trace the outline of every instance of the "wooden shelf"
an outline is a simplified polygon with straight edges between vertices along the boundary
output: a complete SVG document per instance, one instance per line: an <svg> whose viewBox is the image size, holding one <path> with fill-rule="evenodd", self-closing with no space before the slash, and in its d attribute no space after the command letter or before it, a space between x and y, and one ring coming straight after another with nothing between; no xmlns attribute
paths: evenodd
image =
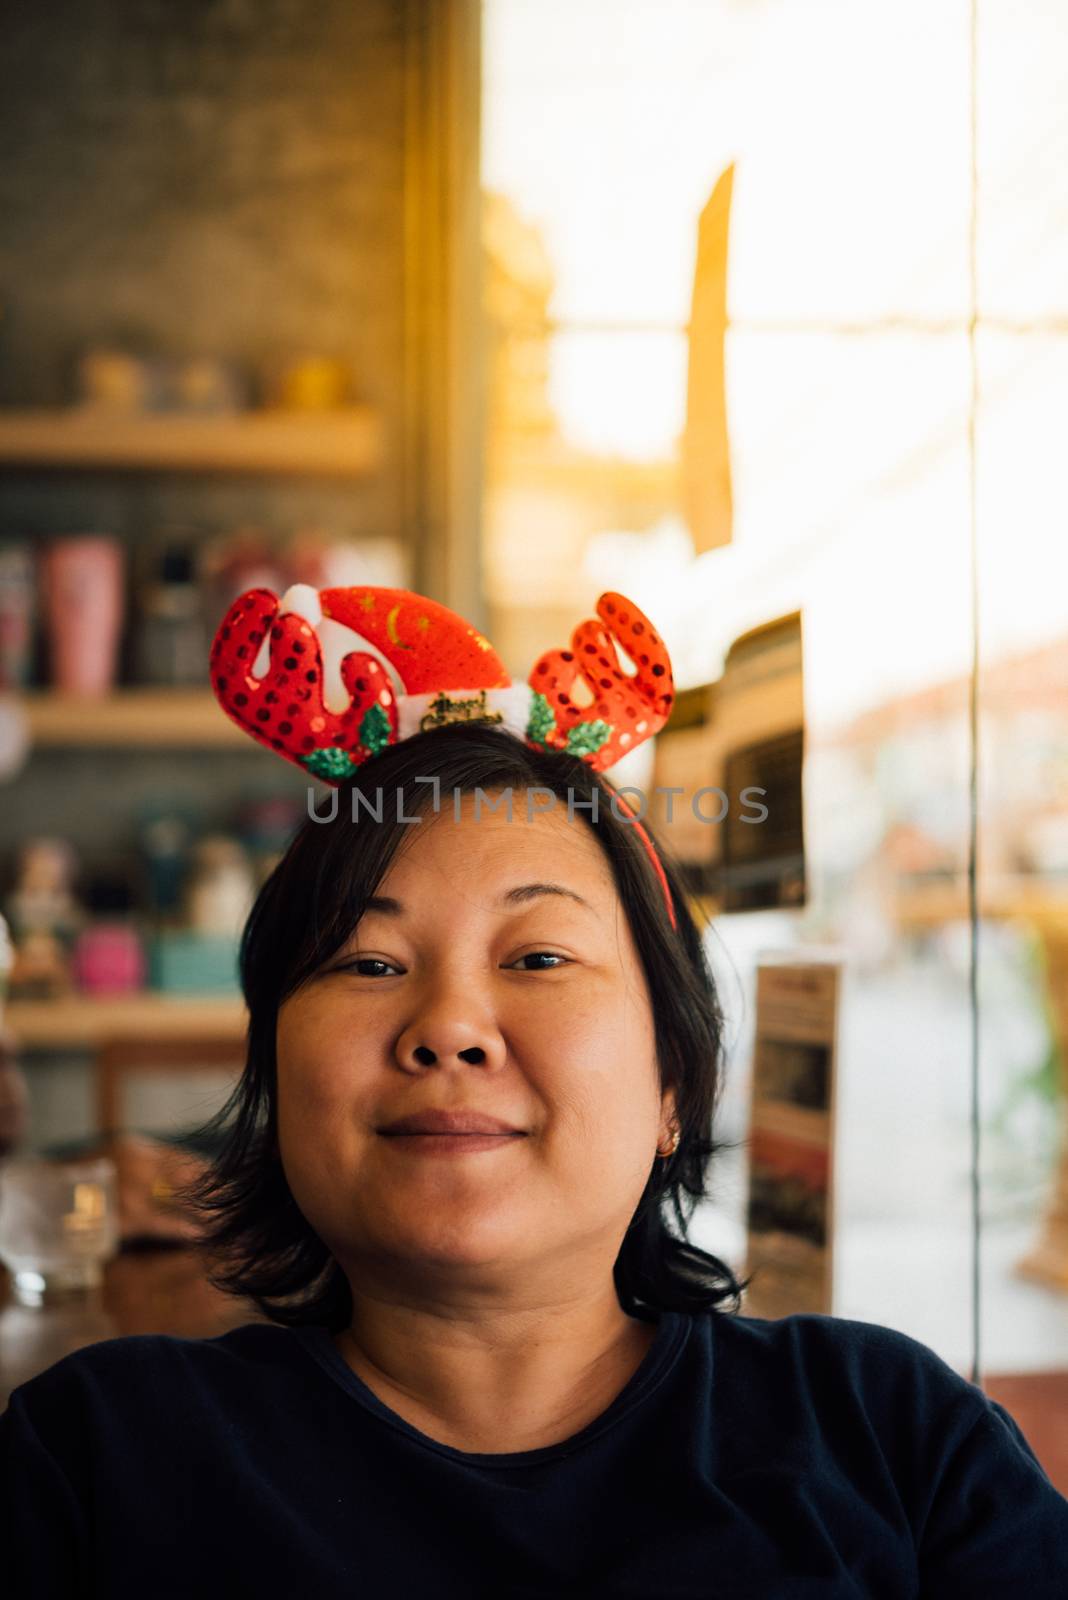
<svg viewBox="0 0 1068 1600"><path fill-rule="evenodd" d="M199 996L145 992L121 996L72 995L50 1000L10 1000L4 1009L3 1020L20 1047L28 1049L94 1049L106 1040L152 1037L156 1039L195 1040L207 1036L241 1039L248 1019L241 995Z"/></svg>
<svg viewBox="0 0 1068 1600"><path fill-rule="evenodd" d="M1019 874L990 874L981 879L978 886L978 910L981 918L1040 920L1060 919L1068 924L1068 884ZM967 921L969 914L968 888L963 876L951 881L906 885L897 889L891 902L893 919L900 928L912 931L922 931L956 921Z"/></svg>
<svg viewBox="0 0 1068 1600"><path fill-rule="evenodd" d="M23 693L19 700L27 716L32 747L157 748L256 748L254 741L230 720L209 690L147 688L126 688L99 699L69 697L45 691Z"/></svg>
<svg viewBox="0 0 1068 1600"><path fill-rule="evenodd" d="M367 407L352 407L334 411L314 412L261 411L212 416L169 414L120 415L89 408L21 410L0 410L0 464L22 468L38 466L69 469L243 473L363 477L377 468L383 452L379 417Z"/></svg>

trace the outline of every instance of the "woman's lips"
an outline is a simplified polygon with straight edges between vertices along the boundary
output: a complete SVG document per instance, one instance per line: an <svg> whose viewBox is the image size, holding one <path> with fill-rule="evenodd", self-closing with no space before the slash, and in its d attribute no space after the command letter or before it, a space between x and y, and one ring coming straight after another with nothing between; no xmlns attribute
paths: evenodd
<svg viewBox="0 0 1068 1600"><path fill-rule="evenodd" d="M424 1155L466 1155L481 1151L499 1148L525 1137L524 1133L506 1133L498 1134L476 1133L463 1134L449 1133L403 1133L383 1135L390 1144L403 1152Z"/></svg>

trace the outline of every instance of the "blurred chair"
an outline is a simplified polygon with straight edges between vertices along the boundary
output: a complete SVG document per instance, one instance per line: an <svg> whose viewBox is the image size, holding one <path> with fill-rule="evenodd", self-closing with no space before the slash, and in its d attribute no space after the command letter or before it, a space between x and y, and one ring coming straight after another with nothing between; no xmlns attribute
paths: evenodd
<svg viewBox="0 0 1068 1600"><path fill-rule="evenodd" d="M95 1057L95 1097L98 1134L109 1136L131 1131L172 1139L194 1131L221 1107L245 1065L245 1039L206 1034L199 1038L124 1038L103 1042Z"/></svg>

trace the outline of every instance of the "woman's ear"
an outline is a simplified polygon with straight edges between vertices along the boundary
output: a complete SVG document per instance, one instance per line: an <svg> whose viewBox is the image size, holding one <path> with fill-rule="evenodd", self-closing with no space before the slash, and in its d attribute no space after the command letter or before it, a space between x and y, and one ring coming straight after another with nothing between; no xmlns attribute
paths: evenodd
<svg viewBox="0 0 1068 1600"><path fill-rule="evenodd" d="M658 1144L669 1144L674 1133L679 1127L676 1096L674 1088L667 1088L661 1096L661 1116L658 1140Z"/></svg>

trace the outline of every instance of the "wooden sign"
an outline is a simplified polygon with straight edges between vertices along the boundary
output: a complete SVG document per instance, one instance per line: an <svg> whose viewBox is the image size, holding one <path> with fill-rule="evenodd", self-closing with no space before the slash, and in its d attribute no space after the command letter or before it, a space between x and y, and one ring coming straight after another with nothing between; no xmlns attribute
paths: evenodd
<svg viewBox="0 0 1068 1600"><path fill-rule="evenodd" d="M833 1171L835 1083L841 961L837 959L798 959L763 957L757 968L756 1020L749 1137L748 1255L744 1273L755 1275L745 1297L744 1315L775 1318L795 1313L831 1313L833 1280Z"/></svg>

